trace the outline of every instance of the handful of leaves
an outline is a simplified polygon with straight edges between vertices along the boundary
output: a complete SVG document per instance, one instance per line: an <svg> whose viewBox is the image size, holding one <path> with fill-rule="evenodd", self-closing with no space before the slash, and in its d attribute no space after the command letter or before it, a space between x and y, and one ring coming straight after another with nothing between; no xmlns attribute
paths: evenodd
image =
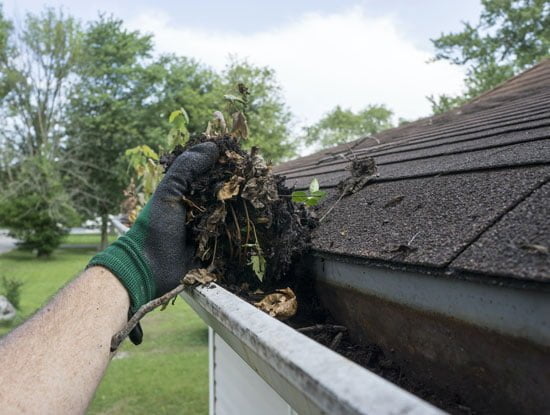
<svg viewBox="0 0 550 415"><path fill-rule="evenodd" d="M186 223L197 248L195 255L208 270L219 275L222 283L228 286L246 284L252 289L260 288L264 289L273 288L285 278L294 260L308 249L310 231L317 224L302 203L294 203L291 190L284 185L284 178L274 175L270 165L260 156L258 148L252 148L250 152L243 150L240 145L247 137L246 119L241 111L233 114L232 129L227 128L222 113L216 113L205 134L191 139L185 146L179 146L171 153L160 160L167 169L175 158L188 148L200 142L210 141L216 143L220 150L220 159L209 172L191 185L190 193L183 200L187 207Z"/></svg>
<svg viewBox="0 0 550 415"><path fill-rule="evenodd" d="M167 170L180 153L199 143L209 141L218 145L220 157L212 169L193 183L181 202L187 204L187 214L184 220L189 230L187 242L196 247L195 256L200 266L189 272L182 282L183 285L203 284L216 280L233 291L254 293L275 292L254 305L278 318L289 318L297 311L296 297L290 288L281 288L291 284L291 264L309 248L310 232L318 224L305 207L316 205L324 195L317 181L313 181L308 192L293 192L284 185L285 178L273 174L271 165L263 159L258 148L246 151L240 146L248 140L249 131L246 115L249 92L243 84L238 84L238 96L226 95L231 120L229 126L222 112L216 111L203 134L190 137L186 127L189 121L186 111L182 108L171 113L169 119L172 126L168 136L169 148L174 149L160 157L148 146L139 146L125 152L139 182L137 187L133 180L127 190L123 210L132 220L152 194L162 175L162 167Z"/></svg>

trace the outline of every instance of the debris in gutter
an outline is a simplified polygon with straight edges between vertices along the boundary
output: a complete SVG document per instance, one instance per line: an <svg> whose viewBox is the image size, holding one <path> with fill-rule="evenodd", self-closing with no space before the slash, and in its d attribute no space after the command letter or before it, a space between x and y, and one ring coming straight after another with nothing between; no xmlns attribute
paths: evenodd
<svg viewBox="0 0 550 415"><path fill-rule="evenodd" d="M271 316L281 320L285 320L295 315L298 307L296 296L294 292L289 288L288 288L278 290L274 293L267 295L260 301L254 304L257 307Z"/></svg>

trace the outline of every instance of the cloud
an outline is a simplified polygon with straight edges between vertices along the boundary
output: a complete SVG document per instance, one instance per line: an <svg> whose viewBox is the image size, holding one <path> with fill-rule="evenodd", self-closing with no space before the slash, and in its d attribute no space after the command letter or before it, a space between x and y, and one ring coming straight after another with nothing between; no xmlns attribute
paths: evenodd
<svg viewBox="0 0 550 415"><path fill-rule="evenodd" d="M285 25L249 35L217 31L206 22L204 30L174 26L166 12L152 11L139 14L128 22L129 27L154 34L157 52L171 52L186 56L191 56L217 69L223 69L229 54L234 54L255 64L269 66L276 70L277 76L283 88L285 98L300 125L314 122L336 105L358 110L369 104L385 104L395 112L397 116L412 119L430 114L430 106L425 97L432 94L449 93L458 93L462 88L463 71L444 62L426 63L432 57L429 52L418 48L400 32L397 21L389 17L379 18L370 17L362 7L355 7L337 14L306 14Z"/></svg>

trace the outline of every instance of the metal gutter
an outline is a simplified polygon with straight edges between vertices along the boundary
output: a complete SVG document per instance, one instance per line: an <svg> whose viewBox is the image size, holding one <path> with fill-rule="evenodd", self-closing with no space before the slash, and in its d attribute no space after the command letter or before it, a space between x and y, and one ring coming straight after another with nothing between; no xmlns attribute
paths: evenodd
<svg viewBox="0 0 550 415"><path fill-rule="evenodd" d="M112 215L109 215L109 219L111 222L113 226L119 235L121 235L127 232L129 228L120 222L118 218Z"/></svg>
<svg viewBox="0 0 550 415"><path fill-rule="evenodd" d="M315 277L317 293L321 301L338 323L345 325L355 343L367 345L376 344L388 358L398 365L403 374L442 393L452 391L462 404L480 413L550 413L550 402L540 390L550 390L550 292L536 287L516 287L480 281L425 274L348 262L343 258L315 256L312 260L312 270Z"/></svg>
<svg viewBox="0 0 550 415"><path fill-rule="evenodd" d="M394 414L398 413L415 414L439 414L443 412L413 395L314 341L281 322L267 315L216 284L206 287L197 287L181 294L182 296L208 325L231 346L234 351L256 372L299 414Z"/></svg>
<svg viewBox="0 0 550 415"><path fill-rule="evenodd" d="M318 281L334 286L347 287L362 293L391 301L423 311L442 315L510 336L524 338L544 346L550 346L550 293L538 290L520 289L453 278L449 278L381 268L377 268L319 257L314 259L314 272Z"/></svg>

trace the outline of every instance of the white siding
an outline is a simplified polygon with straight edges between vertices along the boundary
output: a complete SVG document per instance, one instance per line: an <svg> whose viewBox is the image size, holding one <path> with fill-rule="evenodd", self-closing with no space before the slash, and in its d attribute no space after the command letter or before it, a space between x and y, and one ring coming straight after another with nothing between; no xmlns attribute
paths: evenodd
<svg viewBox="0 0 550 415"><path fill-rule="evenodd" d="M219 336L210 329L209 343L210 353L210 415L255 415L259 414L266 415L291 415L296 414L288 404Z"/></svg>

